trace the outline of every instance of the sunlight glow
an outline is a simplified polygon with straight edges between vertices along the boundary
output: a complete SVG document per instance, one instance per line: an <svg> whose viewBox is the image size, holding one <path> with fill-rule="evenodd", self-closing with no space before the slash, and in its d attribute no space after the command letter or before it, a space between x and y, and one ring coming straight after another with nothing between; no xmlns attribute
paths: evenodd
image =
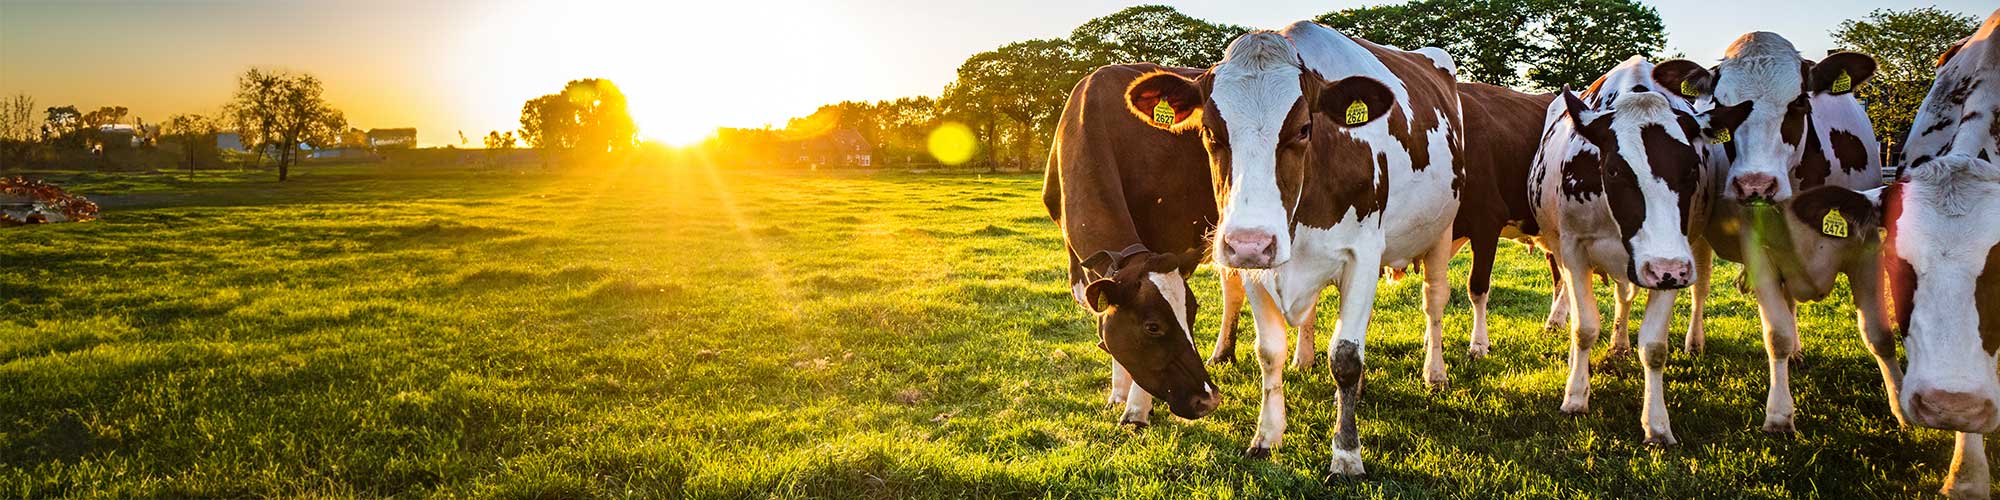
<svg viewBox="0 0 2000 500"><path fill-rule="evenodd" d="M978 146L976 137L972 131L964 125L956 122L946 122L931 133L928 139L928 151L940 162L947 165L958 165L970 160L976 152Z"/></svg>

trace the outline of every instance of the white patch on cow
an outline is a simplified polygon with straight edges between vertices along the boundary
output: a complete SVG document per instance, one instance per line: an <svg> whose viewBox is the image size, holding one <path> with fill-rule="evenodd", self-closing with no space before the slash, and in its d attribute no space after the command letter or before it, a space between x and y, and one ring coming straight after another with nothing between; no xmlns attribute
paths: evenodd
<svg viewBox="0 0 2000 500"><path fill-rule="evenodd" d="M1084 295L1087 288L1087 283L1080 281L1072 283L1072 291L1073 299L1081 306L1088 310L1093 309Z"/></svg>
<svg viewBox="0 0 2000 500"><path fill-rule="evenodd" d="M1289 260L1290 235L1285 226L1288 220L1276 179L1276 150L1284 120L1301 98L1299 53L1284 36L1273 32L1251 32L1228 45L1223 58L1212 70L1214 77L1210 98L1225 124L1231 151L1231 188L1217 233L1224 236L1243 231L1260 231L1276 236L1273 264ZM1215 244L1223 245L1223 238L1218 237Z"/></svg>
<svg viewBox="0 0 2000 500"><path fill-rule="evenodd" d="M1611 127L1618 140L1619 153L1633 170L1644 200L1645 216L1639 229L1631 240L1632 261L1635 265L1661 260L1692 262L1692 254L1679 210L1679 198L1666 182L1653 174L1643 139L1642 128L1659 126L1673 139L1683 144L1692 144L1678 123L1669 100L1665 95L1651 92L1630 92L1621 95L1613 104L1615 111Z"/></svg>
<svg viewBox="0 0 2000 500"><path fill-rule="evenodd" d="M1751 112L1741 125L1731 131L1737 154L1722 185L1726 189L1738 176L1754 173L1766 174L1778 179L1776 201L1789 200L1793 193L1790 170L1802 157L1804 147L1785 143L1781 130L1790 103L1800 95L1804 83L1799 52L1789 41L1774 33L1753 32L1738 38L1725 51L1725 57L1718 67L1721 75L1713 92L1715 104L1732 106L1747 101L1755 101Z"/></svg>
<svg viewBox="0 0 2000 500"><path fill-rule="evenodd" d="M1456 68L1455 61L1445 50L1435 47L1423 47L1412 52L1424 55L1432 61L1435 66L1455 76L1456 76Z"/></svg>
<svg viewBox="0 0 2000 500"><path fill-rule="evenodd" d="M1903 340L1910 364L1901 396L1903 408L1913 408L1910 396L1929 390L1976 394L2000 403L2000 378L1996 378L1997 357L1981 348L1979 308L1973 299L1977 279L1984 273L1997 271L1984 268L1988 254L2000 240L2000 183L2000 169L1991 162L1954 153L1912 171L1902 190L1904 212L1896 222L1895 251L1918 273L1908 334Z"/></svg>
<svg viewBox="0 0 2000 500"><path fill-rule="evenodd" d="M1854 93L1840 94L1820 93L1810 97L1812 108L1812 121L1823 151L1830 163L1830 175L1825 181L1825 185L1834 185L1856 190L1869 189L1882 185L1880 144L1875 135L1865 108L1856 98ZM1834 131L1856 137L1861 143L1865 153L1862 165L1845 165L1834 148Z"/></svg>
<svg viewBox="0 0 2000 500"><path fill-rule="evenodd" d="M1191 336L1191 326L1189 322L1188 308L1186 292L1188 287L1177 269L1166 273L1149 273L1148 278L1155 286L1173 311L1176 320L1187 338L1189 346L1193 348L1195 343Z"/></svg>

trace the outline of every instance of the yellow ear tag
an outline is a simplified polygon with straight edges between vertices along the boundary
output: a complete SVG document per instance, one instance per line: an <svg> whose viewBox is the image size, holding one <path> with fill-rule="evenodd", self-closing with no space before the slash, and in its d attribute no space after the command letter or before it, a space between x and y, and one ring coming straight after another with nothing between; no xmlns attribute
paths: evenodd
<svg viewBox="0 0 2000 500"><path fill-rule="evenodd" d="M1838 209L1832 209L1827 212L1822 221L1822 234L1838 238L1845 238L1849 236L1849 228L1847 222Z"/></svg>
<svg viewBox="0 0 2000 500"><path fill-rule="evenodd" d="M1369 110L1366 104L1361 101L1357 100L1351 103L1345 110L1345 124L1350 125L1359 125L1368 121L1369 117Z"/></svg>
<svg viewBox="0 0 2000 500"><path fill-rule="evenodd" d="M1176 114L1174 108L1164 99L1160 99L1153 110L1153 121L1161 125L1171 125L1175 122Z"/></svg>
<svg viewBox="0 0 2000 500"><path fill-rule="evenodd" d="M1852 78L1843 70L1832 83L1828 91L1836 94L1847 92L1852 89Z"/></svg>
<svg viewBox="0 0 2000 500"><path fill-rule="evenodd" d="M1713 144L1723 144L1731 141L1732 137L1729 129L1724 128L1722 129L1717 129L1714 133Z"/></svg>
<svg viewBox="0 0 2000 500"><path fill-rule="evenodd" d="M1692 84L1690 80L1684 80L1680 82L1679 89L1681 94L1688 97L1697 97L1699 93L1697 89Z"/></svg>

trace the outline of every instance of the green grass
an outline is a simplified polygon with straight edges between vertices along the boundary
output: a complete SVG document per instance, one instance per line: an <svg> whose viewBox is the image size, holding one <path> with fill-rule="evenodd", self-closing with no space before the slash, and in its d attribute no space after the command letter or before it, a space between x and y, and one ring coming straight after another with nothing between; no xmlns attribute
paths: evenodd
<svg viewBox="0 0 2000 500"><path fill-rule="evenodd" d="M7 229L0 275L0 497L187 497L191 496L746 497L1551 497L1910 498L1935 492L1950 460L1947 433L1897 429L1857 333L1847 293L1801 308L1806 362L1795 374L1799 434L1774 437L1759 431L1767 375L1754 306L1729 286L1738 268L1719 268L1706 356L1673 355L1666 374L1677 448L1645 447L1638 424L1641 382L1636 358L1609 359L1597 373L1589 415L1560 415L1565 335L1541 331L1548 295L1545 264L1518 245L1503 245L1493 304L1494 354L1472 363L1462 354L1470 312L1462 292L1467 254L1455 261L1449 318L1450 391L1429 392L1420 381L1422 315L1416 278L1383 285L1369 341L1368 391L1359 415L1369 479L1325 484L1335 393L1325 369L1287 373L1290 431L1270 462L1240 458L1254 425L1257 372L1246 335L1239 363L1214 370L1227 399L1212 417L1188 422L1157 409L1151 429L1127 430L1103 401L1109 371L1089 317L1068 299L1060 239L1039 204L1040 176L746 174L682 166L583 173L524 170L415 169L384 166L307 167L281 186L264 173L54 175L108 205L100 222ZM1211 342L1219 303L1212 273L1198 277L1201 343Z"/></svg>

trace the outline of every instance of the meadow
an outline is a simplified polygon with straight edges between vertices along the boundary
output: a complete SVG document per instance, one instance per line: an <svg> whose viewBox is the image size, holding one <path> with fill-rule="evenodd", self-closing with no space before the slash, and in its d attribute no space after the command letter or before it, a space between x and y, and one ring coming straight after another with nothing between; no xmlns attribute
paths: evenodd
<svg viewBox="0 0 2000 500"><path fill-rule="evenodd" d="M1677 447L1640 444L1641 373L1635 357L1600 357L1590 413L1574 418L1559 413L1567 334L1542 330L1549 290L1544 262L1519 244L1503 243L1493 299L1493 354L1468 362L1463 347L1471 319L1463 288L1469 252L1453 260L1454 295L1448 313L1449 390L1428 391L1420 380L1422 315L1418 279L1384 282L1369 338L1368 387L1359 418L1369 478L1323 483L1336 401L1326 366L1287 374L1291 429L1270 461L1241 457L1255 423L1257 372L1247 334L1237 363L1213 368L1226 400L1212 416L1189 422L1157 408L1150 428L1121 427L1104 399L1109 369L1089 316L1069 299L1061 240L1040 204L1040 174L847 174L739 171L697 164L601 169L418 167L393 164L300 168L282 185L269 173L46 174L105 205L102 221L5 229L0 274L0 497L977 498L1355 497L1360 498L1908 498L1934 494L1951 459L1948 433L1898 428L1856 331L1847 293L1801 308L1805 356L1794 372L1798 433L1773 436L1760 431L1767 374L1754 305L1731 286L1739 267L1718 268L1706 355L1679 352L1686 307L1677 316L1666 375ZM1220 309L1212 272L1197 277L1200 344L1212 342Z"/></svg>

